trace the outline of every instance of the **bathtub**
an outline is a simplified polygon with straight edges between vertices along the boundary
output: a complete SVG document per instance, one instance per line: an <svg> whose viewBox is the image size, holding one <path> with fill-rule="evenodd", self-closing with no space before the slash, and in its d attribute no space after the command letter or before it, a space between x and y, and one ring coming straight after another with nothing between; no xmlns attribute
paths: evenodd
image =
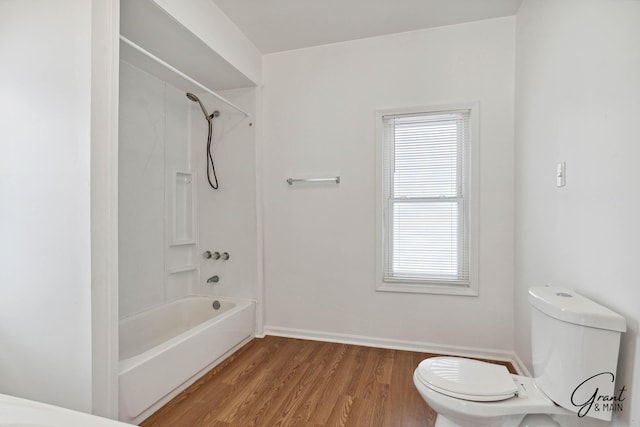
<svg viewBox="0 0 640 427"><path fill-rule="evenodd" d="M143 420L255 336L255 302L248 300L192 296L120 320L119 407L119 420L136 424ZM217 311L212 307L215 300L220 302L220 307Z"/></svg>

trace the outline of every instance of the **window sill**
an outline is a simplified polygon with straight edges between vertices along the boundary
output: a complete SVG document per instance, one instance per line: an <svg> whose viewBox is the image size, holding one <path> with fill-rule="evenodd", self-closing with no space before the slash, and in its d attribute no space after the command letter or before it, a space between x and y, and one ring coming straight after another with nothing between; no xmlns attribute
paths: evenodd
<svg viewBox="0 0 640 427"><path fill-rule="evenodd" d="M467 286L437 285L439 284L429 284L385 283L377 287L375 291L384 292L409 293L424 294L456 295L457 296L478 296L478 292L477 289Z"/></svg>

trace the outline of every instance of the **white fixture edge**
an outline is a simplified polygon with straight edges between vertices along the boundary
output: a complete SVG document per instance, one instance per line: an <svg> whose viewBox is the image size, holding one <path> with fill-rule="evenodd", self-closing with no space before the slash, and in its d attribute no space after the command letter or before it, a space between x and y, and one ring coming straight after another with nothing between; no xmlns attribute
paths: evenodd
<svg viewBox="0 0 640 427"><path fill-rule="evenodd" d="M254 334L244 339L210 364L203 368L184 382L178 387L167 394L155 403L139 414L132 422L137 425L151 416L175 397L204 376L210 371L222 363L233 354L254 339Z"/></svg>

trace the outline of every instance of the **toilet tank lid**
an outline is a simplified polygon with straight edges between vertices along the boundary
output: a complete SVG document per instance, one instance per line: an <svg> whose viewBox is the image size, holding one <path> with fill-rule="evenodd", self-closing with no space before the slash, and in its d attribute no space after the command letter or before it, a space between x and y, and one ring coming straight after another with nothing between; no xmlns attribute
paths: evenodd
<svg viewBox="0 0 640 427"><path fill-rule="evenodd" d="M607 308L567 288L549 286L529 287L529 301L531 305L546 314L557 319L567 322L583 326L622 332L626 332L626 320L622 316Z"/></svg>

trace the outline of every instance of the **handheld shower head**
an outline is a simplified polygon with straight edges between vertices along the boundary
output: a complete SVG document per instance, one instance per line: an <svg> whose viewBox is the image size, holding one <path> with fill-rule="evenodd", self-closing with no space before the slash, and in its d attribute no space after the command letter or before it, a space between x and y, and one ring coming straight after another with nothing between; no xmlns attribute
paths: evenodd
<svg viewBox="0 0 640 427"><path fill-rule="evenodd" d="M191 93L186 93L187 98L190 100L199 104L205 117L207 121L211 121L214 116L215 118L215 111L213 115L209 115L206 109L202 103L197 96Z"/></svg>
<svg viewBox="0 0 640 427"><path fill-rule="evenodd" d="M205 107L196 95L188 92L186 95L189 100L199 104L208 124L208 131L206 151L207 155L207 178L210 186L217 191L218 187L218 181L215 170L214 161L211 149L213 133L213 118L218 117L221 113L216 109L210 116Z"/></svg>

